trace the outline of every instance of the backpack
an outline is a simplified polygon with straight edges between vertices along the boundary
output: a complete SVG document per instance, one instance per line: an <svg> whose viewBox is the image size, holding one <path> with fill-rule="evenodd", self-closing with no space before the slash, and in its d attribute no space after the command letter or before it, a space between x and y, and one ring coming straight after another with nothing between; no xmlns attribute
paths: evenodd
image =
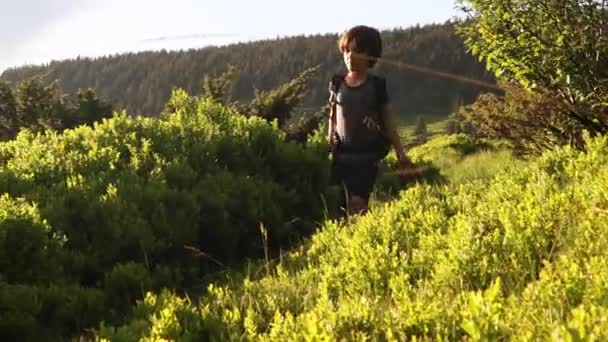
<svg viewBox="0 0 608 342"><path fill-rule="evenodd" d="M355 151L346 149L340 141L340 137L335 130L336 118L337 113L336 108L338 104L337 97L341 86L344 81L345 75L335 74L332 78L329 88L330 94L329 102L330 106L330 127L331 129L329 138L333 153L338 154L341 152L347 152L350 154L360 154L371 155L373 159L380 160L385 158L391 148L391 143L385 132L385 125L379 112L383 110L381 102L376 104L376 113L378 113L378 126L376 130L377 133L373 142L368 149ZM386 86L384 79L375 75L369 75L368 80L373 82L376 94L379 94L382 88Z"/></svg>

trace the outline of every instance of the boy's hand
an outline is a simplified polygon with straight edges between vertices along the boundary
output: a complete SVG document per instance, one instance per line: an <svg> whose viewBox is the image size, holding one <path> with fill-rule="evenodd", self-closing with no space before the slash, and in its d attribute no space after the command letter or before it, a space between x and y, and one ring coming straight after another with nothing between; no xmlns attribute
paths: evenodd
<svg viewBox="0 0 608 342"><path fill-rule="evenodd" d="M397 172L401 174L408 174L412 172L415 168L415 166L413 162L407 157L403 151L399 151L399 153L397 153L397 160L399 164L399 169Z"/></svg>
<svg viewBox="0 0 608 342"><path fill-rule="evenodd" d="M407 157L403 151L404 150L401 150L397 152L397 158L399 165L399 169L403 170L406 169L410 168L414 168L414 165L412 161Z"/></svg>

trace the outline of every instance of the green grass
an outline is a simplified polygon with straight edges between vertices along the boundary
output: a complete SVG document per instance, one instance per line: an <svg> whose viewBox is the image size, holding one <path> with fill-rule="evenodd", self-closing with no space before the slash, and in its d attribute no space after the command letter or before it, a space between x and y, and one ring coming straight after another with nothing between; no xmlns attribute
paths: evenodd
<svg viewBox="0 0 608 342"><path fill-rule="evenodd" d="M309 242L285 255L279 264L268 268L258 278L245 275L244 280L210 285L206 295L195 302L168 292L150 294L138 305L130 323L116 328L104 327L99 335L121 340L202 340L301 341L318 340L397 341L412 340L523 340L607 340L608 333L608 256L605 246L608 241L608 187L604 180L608 177L607 138L593 141L587 154L566 148L548 153L524 167L496 173L494 177L465 182L458 186L415 186L401 194L397 200L345 223L325 222ZM472 178L488 162L509 160L499 152L471 151L462 137L445 137L433 145L468 152L460 164ZM425 149L411 152L423 160Z"/></svg>
<svg viewBox="0 0 608 342"><path fill-rule="evenodd" d="M497 151L483 151L463 157L449 158L437 161L437 165L444 176L448 179L451 184L458 184L473 180L483 179L487 179L508 168L514 168L525 167L526 162L514 158L510 152L505 150Z"/></svg>
<svg viewBox="0 0 608 342"><path fill-rule="evenodd" d="M438 122L432 125L433 136L424 144L412 147L408 151L408 156L415 162L419 164L429 164L438 170L440 176L444 178L444 182L456 184L471 180L491 178L497 173L510 167L515 168L524 167L528 162L515 157L507 148L499 142L492 140L476 138L462 134L446 135L441 132L442 122ZM396 159L393 152L387 157L385 171L396 166ZM380 182L386 182L382 178Z"/></svg>
<svg viewBox="0 0 608 342"><path fill-rule="evenodd" d="M445 133L445 126L448 119L441 118L427 123L428 139L432 139ZM412 145L415 141L415 137L414 132L415 126L413 123L408 125L402 125L398 130L399 135L403 139L402 141L407 145Z"/></svg>
<svg viewBox="0 0 608 342"><path fill-rule="evenodd" d="M408 155L418 166L423 171L421 175L405 179L394 174L397 163L395 155L392 150L381 166L375 189L370 200L370 207L376 208L398 197L400 192L408 189L420 183L431 184L447 184L455 188L467 182L487 180L504 171L514 171L526 167L530 162L517 158L502 144L498 141L476 138L462 134L448 135L441 133L436 133L434 137L424 144L413 147L408 151ZM440 122L434 124L435 133L439 131Z"/></svg>

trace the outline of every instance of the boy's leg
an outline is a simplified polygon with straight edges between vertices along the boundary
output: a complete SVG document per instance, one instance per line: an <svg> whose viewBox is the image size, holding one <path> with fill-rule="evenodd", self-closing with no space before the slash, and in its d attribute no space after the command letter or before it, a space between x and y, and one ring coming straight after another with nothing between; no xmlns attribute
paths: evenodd
<svg viewBox="0 0 608 342"><path fill-rule="evenodd" d="M368 210L369 200L377 175L378 168L377 164L371 163L363 163L354 166L350 175L347 186L349 187L349 212L352 214L365 214Z"/></svg>
<svg viewBox="0 0 608 342"><path fill-rule="evenodd" d="M352 195L349 199L350 204L349 205L350 211L349 211L351 215L356 214L365 214L368 210L368 201L366 198L356 195Z"/></svg>
<svg viewBox="0 0 608 342"><path fill-rule="evenodd" d="M363 214L367 212L369 199L371 193L377 176L378 168L378 164L366 161L346 160L342 160L338 161L334 160L332 164L332 183L341 185L344 189L344 198L342 198L340 207L342 207L339 216L343 216L347 214Z"/></svg>
<svg viewBox="0 0 608 342"><path fill-rule="evenodd" d="M349 198L349 194L347 184L347 174L350 167L343 162L338 161L334 155L334 159L331 164L330 177L330 184L337 186L340 188L338 200L337 207L332 207L332 212L329 216L333 219L338 219L345 218L348 214L348 210L350 203Z"/></svg>

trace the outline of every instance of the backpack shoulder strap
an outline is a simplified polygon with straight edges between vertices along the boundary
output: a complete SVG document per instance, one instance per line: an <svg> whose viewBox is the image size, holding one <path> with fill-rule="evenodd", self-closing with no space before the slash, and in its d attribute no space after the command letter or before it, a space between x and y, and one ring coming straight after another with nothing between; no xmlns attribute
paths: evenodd
<svg viewBox="0 0 608 342"><path fill-rule="evenodd" d="M375 104L376 110L378 113L378 118L383 125L382 119L382 115L380 115L380 111L384 110L384 106L388 100L387 96L386 80L384 77L377 75L369 75L370 79L373 83L376 96L375 97L376 101Z"/></svg>
<svg viewBox="0 0 608 342"><path fill-rule="evenodd" d="M344 80L345 75L339 74L334 74L330 82L329 87L330 96L329 99L330 110L329 121L329 136L330 142L335 145L339 140L336 135L336 113L337 99L337 95Z"/></svg>
<svg viewBox="0 0 608 342"><path fill-rule="evenodd" d="M386 127L386 123L384 121L384 117L380 114L384 109L385 104L388 102L388 96L387 91L386 80L384 77L377 75L372 75L372 81L373 81L376 94L376 106L378 113L378 117L379 123L381 127L382 145L382 157L386 156L390 148L390 142L388 137L384 131Z"/></svg>
<svg viewBox="0 0 608 342"><path fill-rule="evenodd" d="M373 81L376 94L377 106L379 109L382 108L387 101L387 93L386 80L384 77L377 75L373 75L372 77L371 75L372 81Z"/></svg>
<svg viewBox="0 0 608 342"><path fill-rule="evenodd" d="M345 75L341 74L334 74L331 80L329 85L330 97L330 101L335 101L335 97L336 97L344 80Z"/></svg>

